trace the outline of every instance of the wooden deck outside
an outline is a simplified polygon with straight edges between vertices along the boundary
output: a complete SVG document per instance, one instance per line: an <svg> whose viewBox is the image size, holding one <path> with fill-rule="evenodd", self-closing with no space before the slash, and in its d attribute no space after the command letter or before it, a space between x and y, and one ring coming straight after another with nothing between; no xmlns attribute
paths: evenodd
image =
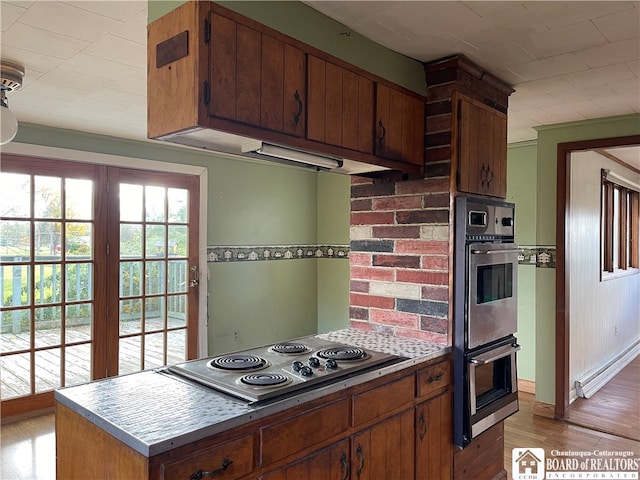
<svg viewBox="0 0 640 480"><path fill-rule="evenodd" d="M85 344L66 346L65 353L64 385L62 383L60 368L61 348L56 348L37 351L35 361L35 393L42 393L62 386L70 386L90 381L91 344ZM1 358L0 392L1 399L5 400L31 394L30 375L30 360L29 353L6 356ZM120 342L119 363L120 373L131 373L140 370L141 346L140 336L122 338ZM164 342L162 332L154 334L146 334L145 339L145 369L160 367L166 364L163 360ZM185 361L185 330L169 331L167 338L167 365ZM19 334L5 333L0 335L0 351L5 352L16 351L28 349L30 343L29 332ZM66 344L90 340L91 336L90 325L84 325L66 328ZM38 345L58 345L60 341L60 330L39 330L38 335ZM162 325L159 318L156 326L147 321L147 330L161 329ZM129 328L120 334L135 333L134 326L138 324L134 321ZM179 321L169 327L184 326L184 321Z"/></svg>

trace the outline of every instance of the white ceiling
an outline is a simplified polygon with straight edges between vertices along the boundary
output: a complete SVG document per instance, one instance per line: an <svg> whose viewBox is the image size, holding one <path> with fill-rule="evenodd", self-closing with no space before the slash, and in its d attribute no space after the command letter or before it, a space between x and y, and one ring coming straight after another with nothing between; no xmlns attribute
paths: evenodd
<svg viewBox="0 0 640 480"><path fill-rule="evenodd" d="M421 1L330 1L305 1L305 3L382 45L421 61L434 60L451 54L462 53L515 88L516 92L510 97L508 137L510 143L536 139L536 126L640 112L640 1L530 1L522 2L500 1L441 2ZM33 1L3 0L0 4L1 30L0 44L2 58L22 63L27 69L23 89L9 94L9 104L19 121L139 140L146 140L146 44L147 0L107 1Z"/></svg>

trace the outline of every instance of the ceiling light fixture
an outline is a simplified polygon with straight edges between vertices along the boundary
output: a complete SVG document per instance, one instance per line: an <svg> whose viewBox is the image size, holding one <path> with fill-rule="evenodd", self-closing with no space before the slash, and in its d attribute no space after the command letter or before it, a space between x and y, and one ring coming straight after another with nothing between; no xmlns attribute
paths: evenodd
<svg viewBox="0 0 640 480"><path fill-rule="evenodd" d="M2 60L0 63L0 122L0 145L4 145L12 141L16 135L18 130L18 123L16 117L8 108L8 100L6 96L6 92L16 91L21 87L25 71L23 66L15 63Z"/></svg>
<svg viewBox="0 0 640 480"><path fill-rule="evenodd" d="M265 143L258 141L254 141L246 143L242 147L242 153L249 154L254 157L259 158L268 157L269 160L300 165L301 164L308 167L314 167L318 169L324 169L328 170L342 167L343 162L341 160L309 153L302 151Z"/></svg>

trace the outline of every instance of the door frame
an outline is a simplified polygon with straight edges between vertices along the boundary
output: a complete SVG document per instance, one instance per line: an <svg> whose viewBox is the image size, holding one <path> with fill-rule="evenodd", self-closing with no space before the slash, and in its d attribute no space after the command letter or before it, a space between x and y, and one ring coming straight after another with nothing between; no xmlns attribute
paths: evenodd
<svg viewBox="0 0 640 480"><path fill-rule="evenodd" d="M626 136L561 143L557 144L557 185L556 208L556 315L555 333L556 337L555 346L555 399L554 418L566 421L570 390L569 385L570 339L570 311L569 307L570 281L568 258L570 258L570 246L568 242L570 209L571 152L613 147L640 145L640 135Z"/></svg>
<svg viewBox="0 0 640 480"><path fill-rule="evenodd" d="M208 171L206 167L173 163L143 158L139 158L46 146L12 142L2 147L3 153L70 161L74 161L126 168L130 168L180 174L195 175L199 177L199 230L198 243L199 247L198 258L199 283L198 338L198 357L203 357L208 354L207 311L208 278L207 255L207 222L208 214L207 210L208 188Z"/></svg>

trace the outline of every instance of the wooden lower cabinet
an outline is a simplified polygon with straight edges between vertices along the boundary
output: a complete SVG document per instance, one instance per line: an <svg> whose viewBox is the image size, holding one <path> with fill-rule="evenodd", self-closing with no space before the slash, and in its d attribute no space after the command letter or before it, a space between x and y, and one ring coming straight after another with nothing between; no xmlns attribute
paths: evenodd
<svg viewBox="0 0 640 480"><path fill-rule="evenodd" d="M453 460L452 429L452 414L451 395L448 391L418 405L415 412L416 424L415 438L416 452L416 480L431 480L450 479L452 474Z"/></svg>
<svg viewBox="0 0 640 480"><path fill-rule="evenodd" d="M161 467L161 476L163 480L203 478L234 479L242 477L252 472L253 460L253 435L247 435L239 439L201 450L185 457L163 463Z"/></svg>
<svg viewBox="0 0 640 480"><path fill-rule="evenodd" d="M57 478L61 480L87 478L185 479L214 478L241 480L447 480L452 478L453 460L451 398L449 380L450 362L441 360L421 367L407 370L404 374L396 373L313 401L253 422L150 457L140 454L72 409L58 403L56 411ZM475 474L486 459L476 459L470 448L456 458L456 478L477 478L465 475L470 472ZM498 439L488 438L486 452L499 452Z"/></svg>
<svg viewBox="0 0 640 480"><path fill-rule="evenodd" d="M487 430L477 437L464 449L456 449L454 459L454 480L465 480L469 479L480 480L489 480L506 479L507 475L504 465L504 421Z"/></svg>
<svg viewBox="0 0 640 480"><path fill-rule="evenodd" d="M284 467L259 478L262 480L310 480L314 479L333 480L345 480L350 479L349 444L349 440L345 439L310 455L295 463Z"/></svg>
<svg viewBox="0 0 640 480"><path fill-rule="evenodd" d="M351 480L405 480L414 478L414 460L415 456L414 435L414 419L413 410L409 410L375 425L352 437L351 464Z"/></svg>

